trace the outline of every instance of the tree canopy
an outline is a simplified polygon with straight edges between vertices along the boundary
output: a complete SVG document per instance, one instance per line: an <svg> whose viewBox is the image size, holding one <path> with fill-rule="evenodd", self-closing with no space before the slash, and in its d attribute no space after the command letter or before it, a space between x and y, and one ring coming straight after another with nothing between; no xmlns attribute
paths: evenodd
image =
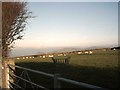
<svg viewBox="0 0 120 90"><path fill-rule="evenodd" d="M8 54L9 50L13 47L13 43L14 44L16 40L21 39L22 39L23 35L23 30L24 32L27 23L27 19L30 18L31 18L31 12L28 11L27 7L27 3L25 2L2 2L2 54L3 58L8 56Z"/></svg>

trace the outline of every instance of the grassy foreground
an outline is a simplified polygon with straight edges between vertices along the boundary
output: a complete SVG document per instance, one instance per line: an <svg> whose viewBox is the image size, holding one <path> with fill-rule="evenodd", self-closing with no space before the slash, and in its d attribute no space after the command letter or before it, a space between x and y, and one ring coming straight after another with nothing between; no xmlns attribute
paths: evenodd
<svg viewBox="0 0 120 90"><path fill-rule="evenodd" d="M118 58L119 54L117 50L115 51L110 50L108 51L97 51L95 52L91 55L79 55L71 53L66 56L71 56L70 63L71 64L59 64L55 65L52 61L52 59L48 57L49 58L41 58L27 59L23 59L15 60L16 64L17 65L29 68L54 74L55 73L60 73L61 76L66 78L71 79L78 81L87 83L95 85L106 88L110 89L117 88L118 86ZM29 75L32 81L36 83L44 86L49 88L53 88L53 78L50 78L42 75L38 75L34 73L28 72ZM66 84L62 82L61 86L65 88L70 88L74 87L78 88L75 86ZM20 75L21 74L21 70L16 70L16 74Z"/></svg>

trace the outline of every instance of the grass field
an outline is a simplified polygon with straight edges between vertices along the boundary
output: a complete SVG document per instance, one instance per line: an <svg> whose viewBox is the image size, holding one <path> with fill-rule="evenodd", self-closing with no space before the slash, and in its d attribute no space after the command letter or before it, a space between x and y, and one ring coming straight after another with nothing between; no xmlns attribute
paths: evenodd
<svg viewBox="0 0 120 90"><path fill-rule="evenodd" d="M71 79L78 81L80 81L91 84L111 89L119 87L118 86L118 58L119 54L117 50L113 51L115 50L102 51L98 50L99 51L95 51L92 55L79 55L71 53L66 56L71 56L70 63L66 65L67 64L59 64L55 65L52 61L52 59L48 57L46 58L41 58L27 59L23 59L15 60L16 64L21 66L33 69L50 73L60 73L61 76L66 78ZM52 88L53 86L53 79L51 78L40 75L37 75L33 73L29 72L28 72L30 77L33 82L40 84L49 88ZM62 87L66 88L75 87L75 86L70 85L63 83L62 82ZM21 72L21 70L16 70L16 72L19 76Z"/></svg>

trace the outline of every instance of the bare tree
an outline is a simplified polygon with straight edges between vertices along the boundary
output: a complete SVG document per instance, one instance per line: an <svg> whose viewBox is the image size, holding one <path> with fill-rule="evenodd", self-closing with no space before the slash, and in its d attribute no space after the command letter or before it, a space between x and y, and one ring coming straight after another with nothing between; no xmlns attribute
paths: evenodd
<svg viewBox="0 0 120 90"><path fill-rule="evenodd" d="M23 31L25 30L25 27L27 23L27 19L30 18L31 18L31 12L28 11L27 7L27 3L25 2L2 2L2 59L3 57L2 64L2 68L3 66L2 73L2 88L7 88L7 81L8 83L6 76L7 76L7 72L6 65L8 62L8 60L6 58L8 57L9 49L10 51L12 47L16 40L21 39L22 39L23 35Z"/></svg>
<svg viewBox="0 0 120 90"><path fill-rule="evenodd" d="M22 39L23 35L23 32L27 23L27 21L26 20L31 17L31 12L29 12L26 6L27 6L27 3L25 2L2 2L2 54L3 58L7 57L8 55L9 50L12 48L15 41L15 40Z"/></svg>

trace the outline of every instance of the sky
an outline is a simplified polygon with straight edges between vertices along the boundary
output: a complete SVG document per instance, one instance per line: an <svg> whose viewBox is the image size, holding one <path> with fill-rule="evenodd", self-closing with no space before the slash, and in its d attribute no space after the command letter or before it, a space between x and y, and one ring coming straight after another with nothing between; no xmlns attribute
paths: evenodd
<svg viewBox="0 0 120 90"><path fill-rule="evenodd" d="M116 2L29 2L28 5L28 9L33 12L33 16L35 16L36 17L28 20L28 24L25 31L24 32L25 34L23 40L18 40L16 43L16 48L13 49L13 53L11 54L15 54L18 53L19 55L24 54L31 54L37 52L39 52L39 49L49 48L60 47L82 47L103 46L108 47L117 46L118 44L118 3ZM23 53L22 49L23 50L25 51ZM28 51L26 50L29 49Z"/></svg>

